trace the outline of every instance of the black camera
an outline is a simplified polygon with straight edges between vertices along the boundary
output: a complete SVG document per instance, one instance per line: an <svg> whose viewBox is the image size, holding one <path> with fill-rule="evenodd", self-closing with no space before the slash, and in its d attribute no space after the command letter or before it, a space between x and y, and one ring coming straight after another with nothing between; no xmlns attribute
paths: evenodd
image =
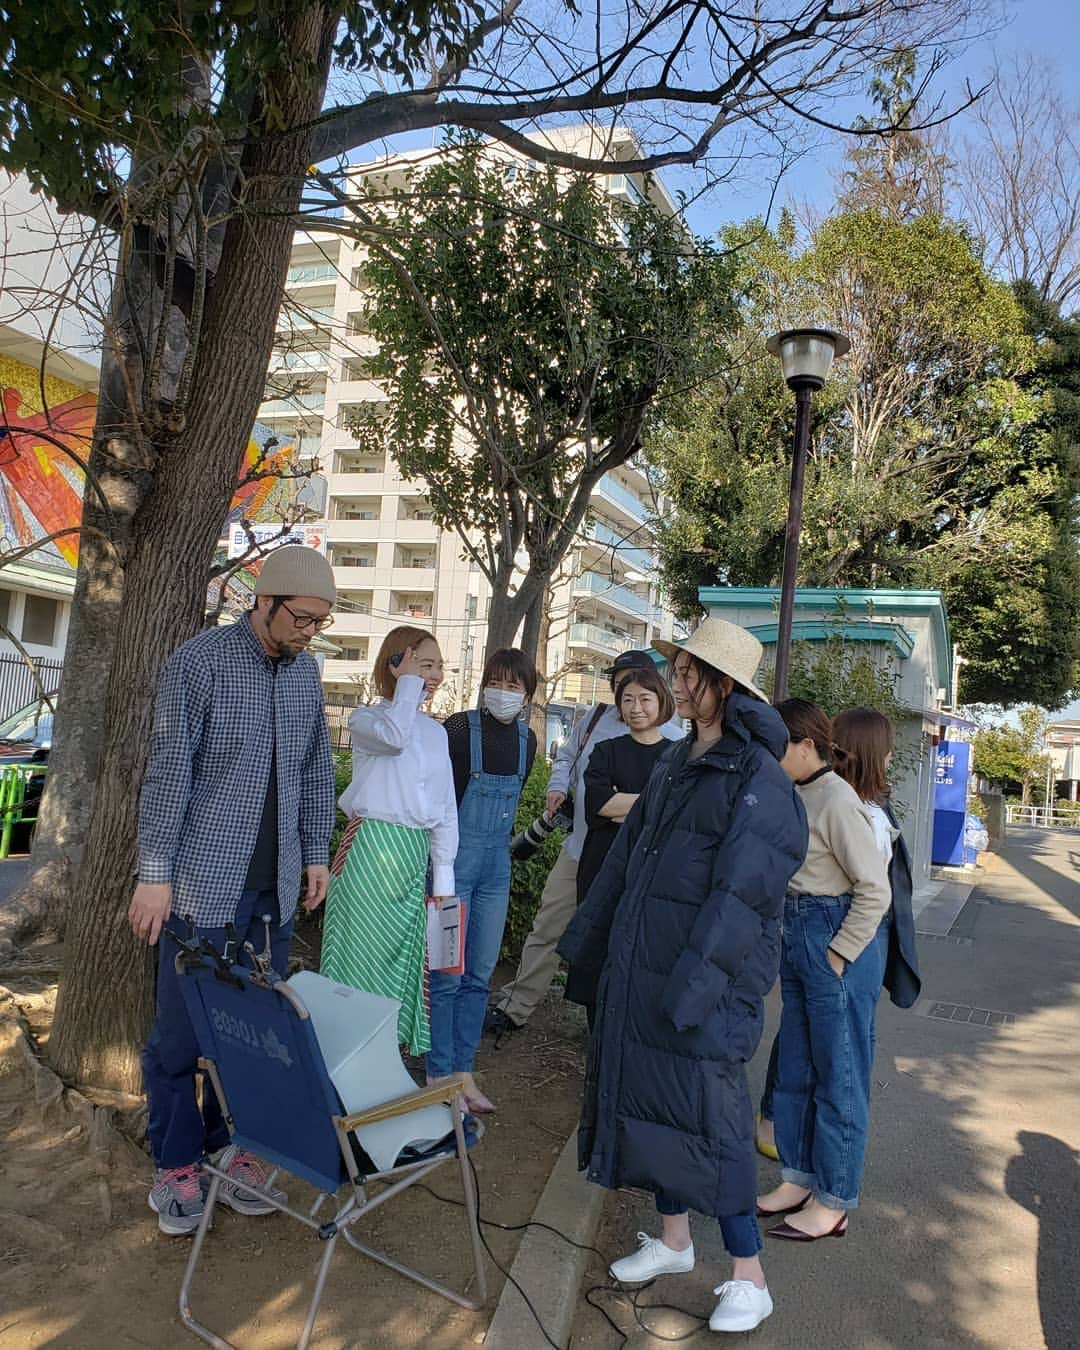
<svg viewBox="0 0 1080 1350"><path fill-rule="evenodd" d="M568 799L554 812L545 811L528 825L525 829L512 839L510 846L511 858L520 861L525 861L534 855L553 831L558 830L568 833L573 830L572 802Z"/></svg>

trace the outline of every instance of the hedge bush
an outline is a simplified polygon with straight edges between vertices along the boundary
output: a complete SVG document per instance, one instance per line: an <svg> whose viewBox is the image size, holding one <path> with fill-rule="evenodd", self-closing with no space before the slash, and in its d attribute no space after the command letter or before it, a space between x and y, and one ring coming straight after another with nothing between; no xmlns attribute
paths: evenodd
<svg viewBox="0 0 1080 1350"><path fill-rule="evenodd" d="M504 959L516 961L531 927L547 877L558 855L564 835L555 831L528 861L513 861L508 915L500 954ZM538 754L529 777L523 788L515 823L515 834L523 829L543 812L551 767L543 755Z"/></svg>

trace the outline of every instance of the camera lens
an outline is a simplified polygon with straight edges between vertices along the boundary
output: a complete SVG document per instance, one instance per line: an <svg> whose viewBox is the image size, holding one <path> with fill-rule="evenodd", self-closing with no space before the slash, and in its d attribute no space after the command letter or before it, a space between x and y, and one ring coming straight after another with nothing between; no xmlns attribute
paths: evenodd
<svg viewBox="0 0 1080 1350"><path fill-rule="evenodd" d="M510 850L512 857L520 861L526 860L534 855L557 826L558 816L553 816L545 811L511 841Z"/></svg>

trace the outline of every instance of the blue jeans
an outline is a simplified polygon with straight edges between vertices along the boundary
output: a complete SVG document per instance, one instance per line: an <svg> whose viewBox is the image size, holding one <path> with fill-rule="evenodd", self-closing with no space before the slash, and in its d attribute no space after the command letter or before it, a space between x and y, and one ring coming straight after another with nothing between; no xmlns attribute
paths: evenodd
<svg viewBox="0 0 1080 1350"><path fill-rule="evenodd" d="M788 896L785 903L781 971L783 1006L774 1097L776 1139L784 1180L809 1188L829 1208L849 1210L858 1204L868 1128L871 1075L875 1044L875 1009L882 985L888 940L888 926L883 922L863 952L838 976L829 964L825 953L850 908L850 897Z"/></svg>
<svg viewBox="0 0 1080 1350"><path fill-rule="evenodd" d="M196 1102L195 1085L199 1048L185 1006L174 964L179 949L163 929L159 942L156 1017L141 1057L144 1084L148 1100L148 1129L155 1166L167 1169L185 1167L229 1143L229 1133L210 1083L204 1085L202 1112ZM278 923L278 903L275 891L244 891L238 903L234 925L241 944L247 939L261 953L265 939L264 914L271 914L271 945L273 969L285 974L293 922ZM225 945L224 927L196 927L196 936L208 938L221 952ZM174 917L167 924L186 940L189 928Z"/></svg>
<svg viewBox="0 0 1080 1350"><path fill-rule="evenodd" d="M465 968L461 977L437 971L430 972L431 1047L426 1060L426 1074L432 1078L460 1072L471 1072L477 1047L481 1038L490 982L498 959L507 914L512 867L505 833L486 837L462 835L454 867L457 894L466 902Z"/></svg>
<svg viewBox="0 0 1080 1350"><path fill-rule="evenodd" d="M753 1257L761 1251L763 1245L756 1214L739 1214L720 1218L719 1223L725 1248L732 1257L740 1258ZM668 1198L663 1192L656 1194L656 1207L659 1214L669 1216L687 1212L684 1205Z"/></svg>
<svg viewBox="0 0 1080 1350"><path fill-rule="evenodd" d="M774 1121L774 1097L779 1051L779 1032L773 1037L759 1109L760 1116L764 1119L770 1121Z"/></svg>

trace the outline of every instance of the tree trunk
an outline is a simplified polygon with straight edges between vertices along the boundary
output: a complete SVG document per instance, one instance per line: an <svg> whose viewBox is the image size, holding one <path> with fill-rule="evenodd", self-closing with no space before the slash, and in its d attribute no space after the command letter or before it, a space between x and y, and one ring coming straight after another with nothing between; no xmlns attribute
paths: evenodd
<svg viewBox="0 0 1080 1350"><path fill-rule="evenodd" d="M521 640L521 648L536 665L542 679L546 676L546 640L543 644L544 650L541 650L541 640L546 631L546 621L549 578L544 577L526 612Z"/></svg>
<svg viewBox="0 0 1080 1350"><path fill-rule="evenodd" d="M46 788L34 833L31 877L7 908L0 930L17 938L46 926L61 932L81 868L105 729L103 692L108 682L123 596L124 573L135 519L150 487L160 447L153 444L164 410L175 405L186 351L194 290L191 238L178 241L185 254L173 271L172 293L165 295L166 249L153 220L159 211L156 186L162 162L152 156L135 158L129 177L126 210L131 232L120 237L109 313L105 327L97 412L84 493L79 561ZM192 104L205 106L211 97L210 73L193 58L184 71ZM213 211L220 203L223 164L212 161L206 175L206 206ZM219 260L223 226L211 226L206 233L205 249L211 273ZM184 216L191 202L183 202L173 215ZM158 353L158 333L166 337ZM148 210L146 192L155 204Z"/></svg>
<svg viewBox="0 0 1080 1350"><path fill-rule="evenodd" d="M124 564L135 516L152 478L144 450L132 434L132 411L126 391L143 381L135 330L144 318L140 311L149 296L152 259L146 247L134 247L117 264L126 268L126 285L117 287L107 329L112 337L103 352L96 421L83 506L83 524L87 529L80 543L79 562L46 787L34 833L31 878L5 910L3 931L16 939L44 926L61 929L81 864L104 731L103 692L107 684L123 594Z"/></svg>
<svg viewBox="0 0 1080 1350"><path fill-rule="evenodd" d="M104 695L104 726L96 775L90 763L91 739L87 740L80 799L74 769L68 772L55 810L63 817L78 806L88 815L84 864L69 915L64 967L49 1053L61 1076L134 1092L140 1088L138 1049L151 1019L152 961L146 949L133 938L125 922L136 859L138 788L145 768L157 680L166 655L200 628L209 564L236 481L237 469L260 400L293 239L293 220L308 162L308 134L252 140L242 159L247 203L228 223L217 278L208 292L187 424L177 436L156 443L152 479L133 500L127 555L107 568L107 584L82 583L72 615L72 638L77 654L88 650L95 639L99 607L105 605L114 633L106 678L93 689L97 701ZM283 90L282 102L288 125L303 126L316 116L322 103L336 18L320 5L298 8L281 40L312 57L320 77L306 88ZM65 701L75 685L65 677ZM81 702L84 690L69 695Z"/></svg>
<svg viewBox="0 0 1080 1350"><path fill-rule="evenodd" d="M523 639L523 646L526 651L530 633L534 623L538 626L533 658L539 677L537 689L538 696L533 701L530 707L529 724L537 737L537 742L541 753L546 754L546 707L551 695L548 679L548 658L547 653L550 624L548 616L550 611L551 591L549 578L526 615Z"/></svg>
<svg viewBox="0 0 1080 1350"><path fill-rule="evenodd" d="M518 594L511 596L508 589L509 578L500 576L493 587L490 599L485 642L488 655L497 649L514 645L524 616L525 611Z"/></svg>
<svg viewBox="0 0 1080 1350"><path fill-rule="evenodd" d="M539 633L539 617L530 615L533 605L542 601L548 577L530 570L522 580L516 592L511 596L508 592L508 580L501 585L502 577L493 588L490 603L486 640L488 655L499 647L518 645L531 659L535 660ZM518 640L519 629L522 635Z"/></svg>

